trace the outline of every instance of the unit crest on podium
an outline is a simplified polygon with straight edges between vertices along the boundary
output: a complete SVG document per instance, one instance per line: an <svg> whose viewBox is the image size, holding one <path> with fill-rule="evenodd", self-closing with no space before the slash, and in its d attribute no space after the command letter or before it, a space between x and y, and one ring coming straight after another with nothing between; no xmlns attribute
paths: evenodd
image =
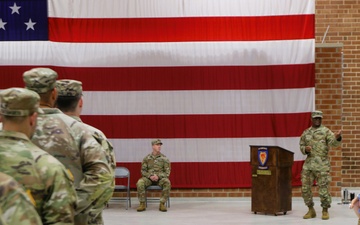
<svg viewBox="0 0 360 225"><path fill-rule="evenodd" d="M263 170L268 169L268 165L267 167L266 164L268 160L269 156L269 152L267 147L259 147L258 150L258 160L259 164L258 168Z"/></svg>

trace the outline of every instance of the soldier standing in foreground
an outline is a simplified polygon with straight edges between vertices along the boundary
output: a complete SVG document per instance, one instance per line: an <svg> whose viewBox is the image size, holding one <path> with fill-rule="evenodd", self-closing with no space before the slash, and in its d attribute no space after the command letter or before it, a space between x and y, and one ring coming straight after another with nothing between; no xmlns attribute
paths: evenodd
<svg viewBox="0 0 360 225"><path fill-rule="evenodd" d="M171 187L171 183L169 179L170 174L171 170L171 165L169 159L164 155L160 152L162 144L161 140L157 139L151 142L152 146L152 153L148 154L142 161L141 170L142 178L139 179L137 183L137 189L140 205L137 209L138 212L144 211L146 210L145 199L145 189L149 186L153 184L159 185L163 188L159 208L160 211L165 212L167 211L165 204L169 196Z"/></svg>
<svg viewBox="0 0 360 225"><path fill-rule="evenodd" d="M106 193L113 183L114 178L107 160L105 151L83 124L66 115L55 107L57 96L57 91L55 87L55 83L58 76L56 72L48 68L34 68L24 73L23 78L27 89L37 92L40 96L40 105L44 112L38 119L38 124L34 135L31 141L55 157L69 169L74 177L76 190L78 198L78 205L76 210L75 221L76 225L88 224L89 214L93 208L97 200L102 198L103 194Z"/></svg>
<svg viewBox="0 0 360 225"><path fill-rule="evenodd" d="M82 84L80 81L64 79L62 80L56 80L56 88L58 91L57 107L64 113L69 116L82 123L82 121L80 118L83 106L82 91ZM112 197L115 185L115 179L112 184L97 201L93 205L93 207L89 215L89 224L103 224L102 212L107 203ZM116 161L115 156L112 145L107 139L104 133L98 129L94 127L87 124L83 123L86 128L90 131L98 142L103 148L106 151L108 163L111 169L113 177L116 165Z"/></svg>
<svg viewBox="0 0 360 225"><path fill-rule="evenodd" d="M33 134L35 129L38 113L43 113L39 106L39 95L32 91L22 88L9 88L0 92L0 113L3 124L3 129L0 133L0 171L11 176L18 182L23 185L30 197L34 202L36 209L44 224L74 224L74 218L76 203L76 194L73 186L73 182L70 177L65 168L59 161L49 154L35 146L29 139Z"/></svg>
<svg viewBox="0 0 360 225"><path fill-rule="evenodd" d="M323 207L322 215L322 219L325 220L329 219L329 215L328 210L331 206L331 196L329 192L329 185L331 180L330 173L330 163L328 154L329 154L330 147L340 147L342 138L340 130L334 134L331 130L322 125L323 112L319 111L315 111L311 113L312 121L312 126L304 131L300 139L300 149L303 154L308 156L307 157L304 163L301 175L302 187L302 196L306 205L309 207L309 211L302 218L307 219L316 217L316 213L314 207L313 197L311 188L313 184L314 180L316 180L319 187L319 193L322 209Z"/></svg>
<svg viewBox="0 0 360 225"><path fill-rule="evenodd" d="M23 190L15 180L11 177L5 174L0 172L0 224L4 225L8 224L25 225L42 225L41 219L35 209L33 204L29 198Z"/></svg>

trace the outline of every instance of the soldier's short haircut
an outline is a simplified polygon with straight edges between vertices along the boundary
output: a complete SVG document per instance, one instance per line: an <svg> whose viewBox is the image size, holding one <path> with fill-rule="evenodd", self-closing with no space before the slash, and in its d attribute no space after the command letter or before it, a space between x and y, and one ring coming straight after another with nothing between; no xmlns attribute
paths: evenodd
<svg viewBox="0 0 360 225"><path fill-rule="evenodd" d="M82 96L58 96L56 103L57 108L64 112L71 112L75 111L76 108L79 101L81 97Z"/></svg>
<svg viewBox="0 0 360 225"><path fill-rule="evenodd" d="M55 89L52 89L44 93L38 93L42 102L49 103L50 101L50 97L51 99L52 91Z"/></svg>

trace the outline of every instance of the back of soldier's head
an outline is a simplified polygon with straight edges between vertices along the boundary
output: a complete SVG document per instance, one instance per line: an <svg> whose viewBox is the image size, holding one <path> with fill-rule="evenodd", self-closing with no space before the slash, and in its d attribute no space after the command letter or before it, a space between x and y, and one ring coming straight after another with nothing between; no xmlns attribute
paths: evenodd
<svg viewBox="0 0 360 225"><path fill-rule="evenodd" d="M71 112L75 110L80 99L82 95L82 82L75 80L65 79L60 80L56 81L56 88L58 92L57 104L57 108L65 112Z"/></svg>

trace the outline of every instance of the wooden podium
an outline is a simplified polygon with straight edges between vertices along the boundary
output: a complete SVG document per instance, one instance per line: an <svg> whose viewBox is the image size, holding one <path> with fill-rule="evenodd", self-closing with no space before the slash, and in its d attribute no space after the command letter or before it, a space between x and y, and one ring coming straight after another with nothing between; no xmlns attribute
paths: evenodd
<svg viewBox="0 0 360 225"><path fill-rule="evenodd" d="M251 155L252 179L252 186L251 201L252 199L251 209L256 215L258 211L267 214L272 214L277 215L278 212L283 212L285 214L292 209L292 187L291 183L292 179L293 152L287 150L277 146L250 146Z"/></svg>

